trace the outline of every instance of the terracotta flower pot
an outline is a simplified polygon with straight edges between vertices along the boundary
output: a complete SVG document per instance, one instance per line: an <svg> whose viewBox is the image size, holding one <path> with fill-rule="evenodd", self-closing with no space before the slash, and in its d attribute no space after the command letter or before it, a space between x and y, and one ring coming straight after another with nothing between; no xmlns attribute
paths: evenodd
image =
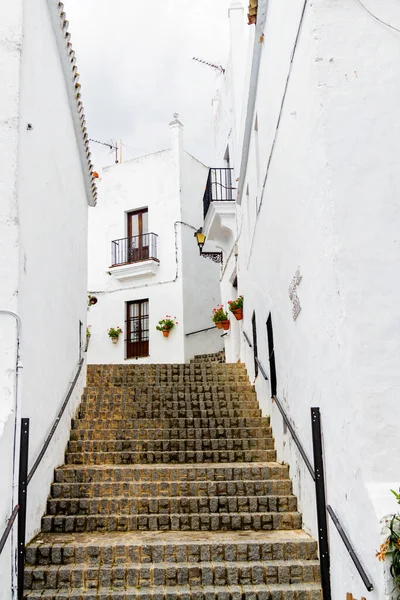
<svg viewBox="0 0 400 600"><path fill-rule="evenodd" d="M162 332L164 337L168 337L170 332L170 330L163 330Z"/></svg>
<svg viewBox="0 0 400 600"><path fill-rule="evenodd" d="M116 344L118 341L118 337L112 337L111 339L113 344Z"/></svg>
<svg viewBox="0 0 400 600"><path fill-rule="evenodd" d="M243 310L242 308L238 308L232 311L232 312L236 319L237 320L239 321L243 319Z"/></svg>
<svg viewBox="0 0 400 600"><path fill-rule="evenodd" d="M222 321L222 326L224 330L229 330L230 325L230 321L228 320L224 321Z"/></svg>
<svg viewBox="0 0 400 600"><path fill-rule="evenodd" d="M223 326L221 321L217 321L215 324L218 329L222 329L223 327Z"/></svg>

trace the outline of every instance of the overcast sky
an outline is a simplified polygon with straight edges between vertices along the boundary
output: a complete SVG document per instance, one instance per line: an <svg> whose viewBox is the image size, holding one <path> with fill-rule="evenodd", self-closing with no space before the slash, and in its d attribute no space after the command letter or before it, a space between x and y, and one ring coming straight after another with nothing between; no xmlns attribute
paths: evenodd
<svg viewBox="0 0 400 600"><path fill-rule="evenodd" d="M213 63L225 65L228 52L228 0L65 0L65 10L70 23L71 41L76 52L86 118L90 137L103 141L123 139L125 159L169 147L169 133L168 126L174 112L178 112L185 127L185 144L188 151L207 164L213 162L213 130L211 100L219 84L219 77L213 69L192 61L192 57L196 56ZM114 162L107 150L92 143L92 152L96 169Z"/></svg>

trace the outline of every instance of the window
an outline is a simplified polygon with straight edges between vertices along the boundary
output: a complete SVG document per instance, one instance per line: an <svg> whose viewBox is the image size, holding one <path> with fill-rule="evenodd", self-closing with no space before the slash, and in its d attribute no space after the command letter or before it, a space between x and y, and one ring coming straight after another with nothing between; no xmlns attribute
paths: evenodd
<svg viewBox="0 0 400 600"><path fill-rule="evenodd" d="M127 262L130 263L149 259L149 242L148 219L148 208L138 210L127 213L127 235L128 239L127 250Z"/></svg>
<svg viewBox="0 0 400 600"><path fill-rule="evenodd" d="M270 313L266 324L267 328L268 344L269 359L270 367L270 378L271 392L271 396L276 396L277 392L277 385L276 368L274 350L273 330L272 323L271 313Z"/></svg>
<svg viewBox="0 0 400 600"><path fill-rule="evenodd" d="M149 299L134 301L127 303L126 336L126 359L149 356Z"/></svg>
<svg viewBox="0 0 400 600"><path fill-rule="evenodd" d="M257 378L258 374L258 353L257 338L256 319L256 315L254 310L252 317L252 326L253 342L254 364L255 375Z"/></svg>

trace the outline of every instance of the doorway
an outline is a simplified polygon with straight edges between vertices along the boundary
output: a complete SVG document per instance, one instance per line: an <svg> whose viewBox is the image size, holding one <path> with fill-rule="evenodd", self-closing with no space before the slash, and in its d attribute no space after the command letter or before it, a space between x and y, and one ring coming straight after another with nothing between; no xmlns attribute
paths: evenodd
<svg viewBox="0 0 400 600"><path fill-rule="evenodd" d="M149 302L147 298L146 300L133 301L127 303L127 311L126 330L127 334L126 341L126 359L150 356L149 355Z"/></svg>
<svg viewBox="0 0 400 600"><path fill-rule="evenodd" d="M127 244L127 262L131 263L149 259L149 247L148 214L148 208L127 212L127 235L128 239Z"/></svg>

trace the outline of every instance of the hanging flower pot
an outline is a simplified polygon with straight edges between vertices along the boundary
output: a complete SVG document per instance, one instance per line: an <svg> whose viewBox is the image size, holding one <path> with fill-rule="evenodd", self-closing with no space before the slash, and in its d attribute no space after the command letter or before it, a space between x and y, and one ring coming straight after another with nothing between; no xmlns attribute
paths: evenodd
<svg viewBox="0 0 400 600"><path fill-rule="evenodd" d="M176 316L172 318L169 314L165 317L166 318L159 321L157 326L156 327L157 331L162 331L164 337L168 337L170 332L174 327L174 326L179 324L176 320Z"/></svg>
<svg viewBox="0 0 400 600"><path fill-rule="evenodd" d="M110 338L113 344L115 344L118 342L119 336L122 332L122 330L119 326L115 328L114 327L110 327L108 331L108 335Z"/></svg>
<svg viewBox="0 0 400 600"><path fill-rule="evenodd" d="M230 326L230 321L228 320L226 320L221 322L222 324L223 329L225 330L229 330Z"/></svg>
<svg viewBox="0 0 400 600"><path fill-rule="evenodd" d="M236 319L237 320L239 321L243 319L243 310L242 308L238 308L233 310L232 311L232 312Z"/></svg>
<svg viewBox="0 0 400 600"><path fill-rule="evenodd" d="M222 323L221 321L217 321L215 324L218 329L222 329L223 328Z"/></svg>

